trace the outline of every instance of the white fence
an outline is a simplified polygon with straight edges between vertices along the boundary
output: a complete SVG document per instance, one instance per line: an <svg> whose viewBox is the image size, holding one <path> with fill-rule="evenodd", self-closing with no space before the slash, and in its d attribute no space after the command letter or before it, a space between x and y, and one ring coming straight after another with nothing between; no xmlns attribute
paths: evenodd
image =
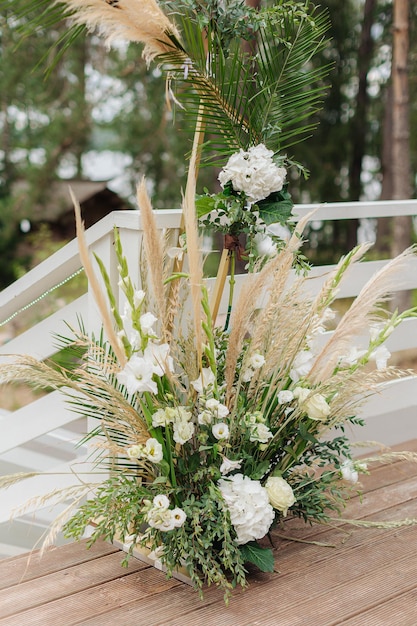
<svg viewBox="0 0 417 626"><path fill-rule="evenodd" d="M38 511L34 522L30 508L10 525L8 520L12 510L34 495L48 491L57 485L56 472L65 470L85 450L76 450L74 445L85 428L84 423L64 405L60 396L54 392L12 412L2 411L0 417L2 435L0 439L0 472L4 474L18 471L41 470L48 473L41 479L34 479L0 494L0 556L26 551L32 547L53 514L47 510ZM380 394L371 399L362 412L366 420L366 427L360 430L360 439L376 440L386 444L395 444L417 436L417 377L412 376L383 386ZM80 269L77 243L72 241L2 292L0 296L0 325L3 330L12 325L17 313L27 309ZM0 347L0 359L8 359L7 354L26 353L43 360L56 352L54 335L67 334L66 322L77 326L79 316L88 330L98 330L99 320L93 300L87 289L86 293ZM113 242L113 227L118 226L124 250L131 269L139 270L139 256L141 233L140 214L135 211L120 211L111 214L87 231L87 240L90 250L100 256L107 268L116 294L117 290L117 273ZM317 208L313 220L329 220L385 217L399 215L417 215L417 200L393 202L327 204L316 207L312 205L297 205L295 212L299 217ZM371 275L387 261L375 260L362 263L354 268L339 294L340 299L356 295ZM387 344L390 351L417 350L417 318L407 321L394 331ZM182 216L179 211L158 211L157 216L158 225L176 237ZM412 259L401 289L417 289L417 259ZM322 265L313 269L314 283L317 290L330 268ZM227 294L225 294L219 310L225 312L227 305ZM59 484L72 483L72 479L61 475ZM237 289L244 278L238 276ZM352 432L352 439L358 438L358 433Z"/></svg>

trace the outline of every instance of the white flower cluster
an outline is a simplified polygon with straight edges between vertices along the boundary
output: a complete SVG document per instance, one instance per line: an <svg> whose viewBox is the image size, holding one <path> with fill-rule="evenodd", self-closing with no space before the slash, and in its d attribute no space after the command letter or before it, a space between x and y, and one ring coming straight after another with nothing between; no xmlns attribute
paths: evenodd
<svg viewBox="0 0 417 626"><path fill-rule="evenodd" d="M238 192L244 192L251 203L255 203L268 197L271 193L276 192L281 190L284 184L286 176L286 169L282 167L278 167L273 160L274 153L266 148L264 144L260 144L249 148L246 152L242 149L230 157L226 165L220 173L218 178L223 188L229 182L231 182L234 190Z"/></svg>
<svg viewBox="0 0 417 626"><path fill-rule="evenodd" d="M180 508L169 509L170 502L167 496L163 494L161 494L154 497L152 504L149 502L150 507L146 516L149 526L158 530L166 532L182 526L186 519L186 513Z"/></svg>
<svg viewBox="0 0 417 626"><path fill-rule="evenodd" d="M269 501L268 494L266 490L259 481L253 480L239 473L234 475L229 478L219 480L218 485L223 498L230 513L231 522L237 534L237 544L243 544L264 537L267 533L274 519L275 513Z"/></svg>
<svg viewBox="0 0 417 626"><path fill-rule="evenodd" d="M165 343L161 344L157 343L158 339L153 327L157 319L151 312L141 314L135 324L139 328L132 328L133 317L140 308L145 296L142 290L134 292L134 311L127 301L122 317L125 328L130 327L129 345L134 352L124 367L117 375L118 382L124 385L130 395L137 392L150 392L156 394L158 390L154 375L162 377L166 371L173 371L173 359L169 356L170 346ZM127 332L123 330L118 333L122 344Z"/></svg>
<svg viewBox="0 0 417 626"><path fill-rule="evenodd" d="M359 461L354 462L350 459L346 459L342 464L340 468L340 473L342 478L346 481L355 484L358 480L360 471L362 473L367 472L367 467L366 463L362 463Z"/></svg>
<svg viewBox="0 0 417 626"><path fill-rule="evenodd" d="M145 445L137 444L130 446L127 450L127 456L131 459L144 459L152 462L156 464L160 463L163 458L163 449L161 444L154 438L150 438L146 441Z"/></svg>
<svg viewBox="0 0 417 626"><path fill-rule="evenodd" d="M273 434L265 423L265 418L261 411L255 411L257 412L249 413L245 414L244 419L245 424L249 432L249 437L250 441L254 442L258 442L262 444L268 443L266 442L273 437Z"/></svg>
<svg viewBox="0 0 417 626"><path fill-rule="evenodd" d="M217 420L221 420L227 417L229 410L226 405L222 404L219 400L212 398L205 400L203 398L199 401L203 408L198 414L197 419L199 424L203 426L211 426L211 431L216 440L223 440L229 437L230 433L228 425L223 421L214 422Z"/></svg>
<svg viewBox="0 0 417 626"><path fill-rule="evenodd" d="M173 438L176 443L182 445L188 441L193 437L195 431L195 427L192 421L192 414L185 406L179 406L177 407L167 407L163 409L158 409L152 416L152 424L155 428L172 424L173 428Z"/></svg>

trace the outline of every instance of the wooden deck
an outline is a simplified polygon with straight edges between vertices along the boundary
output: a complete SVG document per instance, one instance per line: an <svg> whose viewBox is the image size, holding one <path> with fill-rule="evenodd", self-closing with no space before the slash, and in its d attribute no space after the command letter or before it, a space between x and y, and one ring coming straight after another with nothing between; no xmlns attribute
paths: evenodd
<svg viewBox="0 0 417 626"><path fill-rule="evenodd" d="M282 533L309 542L315 541L328 544L334 547L291 541L275 536L276 572L272 574L250 573L250 589L243 593L237 591L226 609L221 594L217 589L207 589L203 602L190 587L176 580L166 580L164 574L133 559L128 570L120 568L121 553L111 545L99 543L87 551L83 542L50 549L40 560L36 554L7 559L0 562L0 626L66 626L78 624L93 626L141 626L164 625L199 626L337 626L417 626L417 525L389 530L354 528L341 525L333 528L320 526L308 527L294 519L286 524ZM417 464L398 462L393 465L378 467L362 481L364 494L362 505L357 497L346 508L346 517L374 520L391 520L417 517ZM396 448L417 451L417 439Z"/></svg>

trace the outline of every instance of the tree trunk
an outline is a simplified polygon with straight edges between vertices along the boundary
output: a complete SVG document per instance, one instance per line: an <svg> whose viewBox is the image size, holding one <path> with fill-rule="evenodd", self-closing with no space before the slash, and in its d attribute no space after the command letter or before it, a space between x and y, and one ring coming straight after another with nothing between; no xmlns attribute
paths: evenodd
<svg viewBox="0 0 417 626"><path fill-rule="evenodd" d="M374 20L374 13L376 4L376 0L365 0L364 13L360 42L357 59L358 67L358 90L356 100L356 107L351 126L352 130L352 152L349 173L349 199L353 201L360 201L362 190L361 172L362 174L362 164L366 149L367 112L369 100L367 88L368 84L367 78L370 67L374 46L371 34L371 30ZM357 243L357 232L359 224L359 219L350 220L347 235L347 240L348 248L353 248Z"/></svg>
<svg viewBox="0 0 417 626"><path fill-rule="evenodd" d="M392 86L393 92L392 125L393 134L392 147L392 172L393 200L407 199L411 198L410 132L410 113L408 73L409 29L409 0L394 0L393 48L392 63ZM412 226L411 218L407 216L399 216L394 219L393 225L391 251L393 256L397 255L410 245ZM395 298L395 306L402 310L410 306L410 294L402 292Z"/></svg>

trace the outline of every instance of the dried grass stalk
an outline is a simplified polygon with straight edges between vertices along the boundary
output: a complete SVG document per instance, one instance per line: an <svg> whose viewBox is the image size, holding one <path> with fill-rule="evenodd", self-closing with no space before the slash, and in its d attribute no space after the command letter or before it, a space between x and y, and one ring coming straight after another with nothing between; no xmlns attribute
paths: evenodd
<svg viewBox="0 0 417 626"><path fill-rule="evenodd" d="M68 13L75 23L86 25L89 30L98 29L100 33L106 37L107 45L117 38L145 44L143 55L148 63L157 57L173 50L174 46L170 37L179 38L179 34L175 26L163 12L155 0L118 0L112 3L101 0L59 0L68 6Z"/></svg>
<svg viewBox="0 0 417 626"><path fill-rule="evenodd" d="M76 228L80 257L92 292L97 305L106 335L113 350L122 369L127 360L114 329L112 320L107 306L107 302L92 266L85 238L84 228L81 217L81 212L80 205L70 187L70 193L74 207L76 223Z"/></svg>
<svg viewBox="0 0 417 626"><path fill-rule="evenodd" d="M376 317L382 303L387 301L390 293L398 289L401 275L405 273L410 259L415 253L414 248L410 248L388 263L367 282L339 323L331 338L317 358L308 376L309 380L313 383L324 381L331 375L341 355L345 354L351 345L353 337L357 336L366 331L369 325Z"/></svg>
<svg viewBox="0 0 417 626"><path fill-rule="evenodd" d="M201 120L198 120L196 131L194 137L193 147L188 170L187 182L182 204L187 246L187 253L189 265L190 289L192 303L194 331L196 343L197 359L199 364L201 363L202 353L202 317L203 313L201 303L201 298L203 279L203 266L197 221L197 213L195 204L196 190L197 165L199 154L200 140L200 136L203 131L201 127Z"/></svg>
<svg viewBox="0 0 417 626"><path fill-rule="evenodd" d="M147 264L147 270L150 276L154 299L158 315L162 325L162 329L164 336L167 322L167 307L165 295L164 280L164 247L161 233L158 229L156 223L151 203L146 187L145 179L143 178L137 189L137 199L141 217L143 233L143 239Z"/></svg>
<svg viewBox="0 0 417 626"><path fill-rule="evenodd" d="M238 358L242 350L242 345L246 335L251 331L251 324L259 308L260 302L260 295L268 288L270 289L268 300L254 330L251 348L251 353L261 347L268 335L267 326L276 310L276 303L287 284L294 259L294 254L302 244L301 234L311 217L310 213L299 222L292 236L284 249L279 252L274 259L267 263L261 271L256 274L251 274L246 277L233 311L231 321L231 330L226 357L225 378L227 390L227 398L230 399Z"/></svg>

